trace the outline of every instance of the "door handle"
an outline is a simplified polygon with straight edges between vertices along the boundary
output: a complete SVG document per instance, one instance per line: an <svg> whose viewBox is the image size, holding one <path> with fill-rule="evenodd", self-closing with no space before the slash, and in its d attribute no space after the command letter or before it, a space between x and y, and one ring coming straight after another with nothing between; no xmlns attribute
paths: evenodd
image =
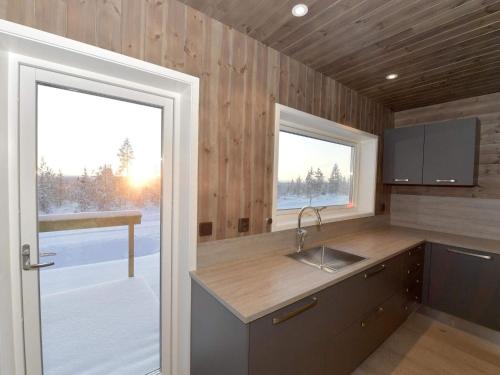
<svg viewBox="0 0 500 375"><path fill-rule="evenodd" d="M318 302L317 297L312 297L311 302L301 307L296 310L289 313L285 315L280 317L276 317L272 319L272 323L273 325L280 324L312 308L316 306Z"/></svg>
<svg viewBox="0 0 500 375"><path fill-rule="evenodd" d="M364 278L367 279L385 270L386 267L385 264L382 264L379 268L370 270L368 271L364 274Z"/></svg>
<svg viewBox="0 0 500 375"><path fill-rule="evenodd" d="M23 270L35 270L48 267L55 265L55 262L40 263L32 264L31 265L30 257L30 253L31 249L29 244L24 244L22 247L21 252L22 256Z"/></svg>
<svg viewBox="0 0 500 375"><path fill-rule="evenodd" d="M469 256L478 258L486 260L491 260L492 258L492 257L488 255L484 255L455 249L448 248L447 250L448 252L457 254Z"/></svg>
<svg viewBox="0 0 500 375"><path fill-rule="evenodd" d="M454 179L436 179L435 182L438 183L454 183L457 181Z"/></svg>
<svg viewBox="0 0 500 375"><path fill-rule="evenodd" d="M394 182L409 182L409 179L407 178L396 178L395 177Z"/></svg>

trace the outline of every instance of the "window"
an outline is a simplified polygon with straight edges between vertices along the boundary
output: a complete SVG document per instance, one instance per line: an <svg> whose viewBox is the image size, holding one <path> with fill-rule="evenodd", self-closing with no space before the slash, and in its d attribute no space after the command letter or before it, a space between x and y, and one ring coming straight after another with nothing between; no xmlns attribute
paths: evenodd
<svg viewBox="0 0 500 375"><path fill-rule="evenodd" d="M276 131L275 154L273 216L273 230L296 228L297 213L303 206L325 207L321 214L324 222L374 215L378 137L374 135L327 120L281 105L277 105L275 131ZM303 220L308 225L313 223L314 217L310 217Z"/></svg>
<svg viewBox="0 0 500 375"><path fill-rule="evenodd" d="M291 133L284 131L279 132L279 158L277 196L277 210L296 209L307 205L316 206L333 206L348 207L353 205L353 176L354 158L356 150L354 146Z"/></svg>

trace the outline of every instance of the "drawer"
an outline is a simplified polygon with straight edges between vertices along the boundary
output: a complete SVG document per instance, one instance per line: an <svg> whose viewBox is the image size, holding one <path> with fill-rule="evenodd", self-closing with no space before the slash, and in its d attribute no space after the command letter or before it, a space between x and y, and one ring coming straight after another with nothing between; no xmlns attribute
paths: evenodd
<svg viewBox="0 0 500 375"><path fill-rule="evenodd" d="M383 341L403 322L406 317L402 309L403 301L401 294L396 294L383 303L374 308L361 319L356 322L340 334L330 339L327 344L326 373L328 374L345 375L349 374L367 357L382 344Z"/></svg>
<svg viewBox="0 0 500 375"><path fill-rule="evenodd" d="M385 262L372 267L361 273L349 278L334 286L323 291L319 294L322 299L326 301L324 304L327 311L328 326L324 327L329 336L334 336L361 318L396 293L401 293L401 281L400 277L401 269L401 260L396 257Z"/></svg>
<svg viewBox="0 0 500 375"><path fill-rule="evenodd" d="M422 244L408 250L404 253L403 254L404 262L405 266L410 266L415 263L423 261L425 252L425 246L426 245Z"/></svg>
<svg viewBox="0 0 500 375"><path fill-rule="evenodd" d="M326 321L324 313L326 300L320 295L316 294L254 321L250 323L249 336L249 375L272 375L279 374L302 375L322 375L324 369L323 356L319 355L318 350L324 348L325 342L324 322Z"/></svg>
<svg viewBox="0 0 500 375"><path fill-rule="evenodd" d="M413 268L418 263L423 264L424 260L425 251L425 247L423 244L411 249L404 253L404 266L408 268Z"/></svg>
<svg viewBox="0 0 500 375"><path fill-rule="evenodd" d="M404 294L406 301L410 301L418 303L422 303L422 285L421 283L419 284L414 284L409 286L405 288L404 293Z"/></svg>
<svg viewBox="0 0 500 375"><path fill-rule="evenodd" d="M365 271L362 276L364 287L363 292L359 297L364 299L364 305L363 312L364 314L368 313L378 306L383 302L393 295L400 292L401 278L401 257L395 257L383 263L381 263Z"/></svg>
<svg viewBox="0 0 500 375"><path fill-rule="evenodd" d="M403 269L403 286L407 286L414 283L420 283L421 285L423 278L424 274L423 272L424 268L421 264L421 266L413 268L414 269L408 268Z"/></svg>

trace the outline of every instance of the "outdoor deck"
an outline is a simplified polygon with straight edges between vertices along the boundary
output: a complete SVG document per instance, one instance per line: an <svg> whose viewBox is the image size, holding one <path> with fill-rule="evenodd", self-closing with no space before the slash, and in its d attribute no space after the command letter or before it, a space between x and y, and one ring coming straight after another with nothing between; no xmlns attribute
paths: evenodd
<svg viewBox="0 0 500 375"><path fill-rule="evenodd" d="M56 266L40 270L41 313L44 371L45 375L100 375L104 374L119 375L148 374L160 367L160 297L159 210L150 211L146 213L143 221L141 211L130 211L45 215L40 217L40 252L49 254L44 260L54 261Z"/></svg>

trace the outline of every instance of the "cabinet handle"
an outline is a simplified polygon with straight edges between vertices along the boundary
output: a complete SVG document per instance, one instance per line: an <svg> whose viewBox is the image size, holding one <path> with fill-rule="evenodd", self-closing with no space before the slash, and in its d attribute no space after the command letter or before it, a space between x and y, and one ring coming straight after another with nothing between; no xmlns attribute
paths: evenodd
<svg viewBox="0 0 500 375"><path fill-rule="evenodd" d="M311 302L301 307L296 310L286 314L280 317L274 317L272 321L273 325L276 325L284 322L312 308L317 305L318 301L316 297L313 297Z"/></svg>
<svg viewBox="0 0 500 375"><path fill-rule="evenodd" d="M487 255L478 254L460 250L448 248L447 251L451 253L459 254L464 255L475 257L486 260L491 260L492 258L491 256Z"/></svg>
<svg viewBox="0 0 500 375"><path fill-rule="evenodd" d="M435 182L440 183L454 183L457 181L454 179L436 179Z"/></svg>
<svg viewBox="0 0 500 375"><path fill-rule="evenodd" d="M394 182L409 182L409 179L407 178L396 178L395 177Z"/></svg>
<svg viewBox="0 0 500 375"><path fill-rule="evenodd" d="M378 307L376 311L375 310L374 318L376 318L384 312L384 308L382 307ZM368 323L369 319L368 319L361 322L361 327L364 328L368 325Z"/></svg>
<svg viewBox="0 0 500 375"><path fill-rule="evenodd" d="M375 275L385 270L386 267L385 264L383 264L377 269L369 271L364 274L364 278L367 279L370 277Z"/></svg>

